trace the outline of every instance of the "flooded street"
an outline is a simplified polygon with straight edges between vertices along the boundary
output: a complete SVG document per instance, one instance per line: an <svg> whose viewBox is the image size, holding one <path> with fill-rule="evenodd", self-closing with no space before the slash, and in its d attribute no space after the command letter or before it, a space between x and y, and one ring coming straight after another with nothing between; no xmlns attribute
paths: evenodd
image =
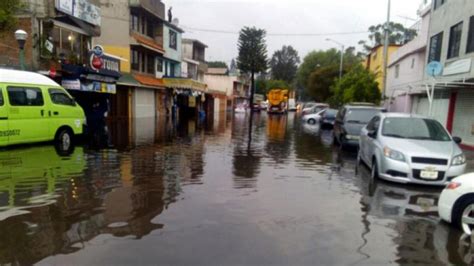
<svg viewBox="0 0 474 266"><path fill-rule="evenodd" d="M243 265L316 265L447 264L471 264L470 246L460 239L461 231L439 221L436 205L441 188L401 185L380 181L370 182L370 171L364 166L357 167L355 152L342 152L332 145L332 131L302 124L295 114L268 117L264 112L254 117L254 125L249 136L248 116L240 114L205 125L190 120L174 126L140 122L130 134L133 145L118 145L114 148L95 150L79 144L70 155L60 156L52 146L47 145L16 148L0 151L0 264L111 265Z"/></svg>

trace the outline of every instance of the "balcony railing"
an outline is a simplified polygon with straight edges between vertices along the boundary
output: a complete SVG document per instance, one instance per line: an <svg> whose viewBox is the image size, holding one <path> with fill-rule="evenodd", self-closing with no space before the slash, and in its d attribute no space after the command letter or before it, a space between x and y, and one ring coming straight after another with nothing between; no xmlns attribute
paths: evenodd
<svg viewBox="0 0 474 266"><path fill-rule="evenodd" d="M165 5L159 0L128 0L131 2L129 2L131 7L140 7L145 9L156 16L163 20L165 20Z"/></svg>

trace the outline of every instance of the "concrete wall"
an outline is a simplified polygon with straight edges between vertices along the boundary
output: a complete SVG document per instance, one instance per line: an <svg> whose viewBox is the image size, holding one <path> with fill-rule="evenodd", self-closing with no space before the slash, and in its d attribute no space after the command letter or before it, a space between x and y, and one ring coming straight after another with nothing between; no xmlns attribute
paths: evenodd
<svg viewBox="0 0 474 266"><path fill-rule="evenodd" d="M182 60L182 34L166 25L164 25L163 37L164 39L163 45L165 50L165 54L164 55L165 57L173 60L179 62ZM170 45L170 36L169 34L170 30L171 30L177 33L177 49L170 48L169 43Z"/></svg>
<svg viewBox="0 0 474 266"><path fill-rule="evenodd" d="M231 96L233 91L234 82L237 81L237 77L235 76L219 75L204 75L204 83L208 84L208 89L211 91L215 92L219 92L228 96Z"/></svg>
<svg viewBox="0 0 474 266"><path fill-rule="evenodd" d="M129 0L101 0L100 9L101 7L101 36L99 37L93 38L93 45L102 45L104 48L106 53L114 55L124 59L120 62L121 72L130 72L130 56L129 35L130 29L129 22L130 15L129 4Z"/></svg>
<svg viewBox="0 0 474 266"><path fill-rule="evenodd" d="M441 63L446 66L461 59L469 58L474 59L474 53L466 54L466 49L468 37L469 23L470 17L474 15L474 5L472 0L449 0L437 9L432 11L431 18L431 23L429 33L430 37L444 31L443 38L441 58ZM459 57L455 58L447 59L448 48L449 42L450 28L463 20L463 27ZM450 76L444 76L452 79L460 79L464 77L474 77L474 69L471 61L471 70L467 73L462 73Z"/></svg>

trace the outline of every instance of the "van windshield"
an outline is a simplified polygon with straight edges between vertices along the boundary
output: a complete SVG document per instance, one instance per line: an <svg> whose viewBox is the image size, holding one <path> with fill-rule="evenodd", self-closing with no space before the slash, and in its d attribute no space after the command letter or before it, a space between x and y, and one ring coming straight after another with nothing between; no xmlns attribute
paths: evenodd
<svg viewBox="0 0 474 266"><path fill-rule="evenodd" d="M350 109L347 111L345 120L347 123L351 123L366 124L376 115L382 111L379 109L372 109L374 108L366 109L362 109L356 108L358 109Z"/></svg>

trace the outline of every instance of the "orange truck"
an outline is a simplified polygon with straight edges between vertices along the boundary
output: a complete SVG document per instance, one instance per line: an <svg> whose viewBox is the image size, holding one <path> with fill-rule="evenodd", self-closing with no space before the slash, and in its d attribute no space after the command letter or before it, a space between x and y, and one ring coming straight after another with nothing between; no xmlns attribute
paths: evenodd
<svg viewBox="0 0 474 266"><path fill-rule="evenodd" d="M288 103L288 90L286 89L275 88L270 90L267 95L268 104L268 108L267 112L270 114L282 114L287 113Z"/></svg>

